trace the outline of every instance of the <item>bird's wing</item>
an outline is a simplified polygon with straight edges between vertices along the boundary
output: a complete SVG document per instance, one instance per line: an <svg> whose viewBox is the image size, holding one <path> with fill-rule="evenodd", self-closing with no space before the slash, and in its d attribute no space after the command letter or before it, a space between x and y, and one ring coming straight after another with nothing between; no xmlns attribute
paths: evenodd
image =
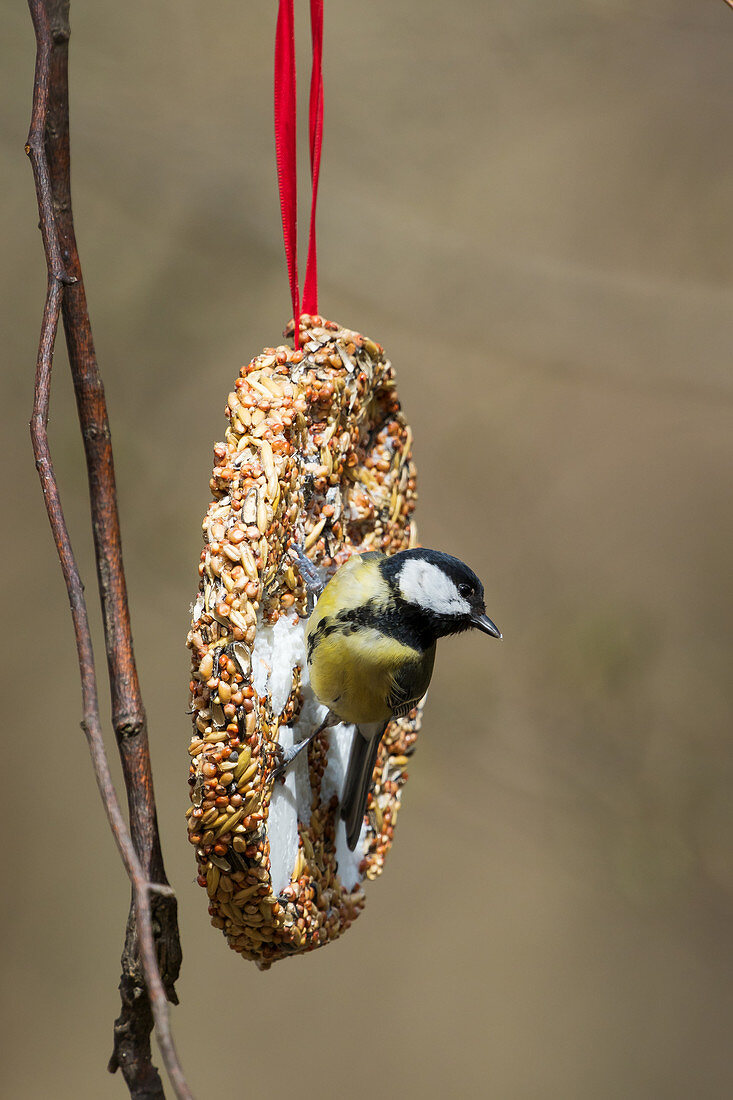
<svg viewBox="0 0 733 1100"><path fill-rule="evenodd" d="M378 725L376 735L366 738L359 728L354 736L345 779L341 804L341 816L345 823L348 846L353 851L358 840L366 808L366 804L377 757L380 742L388 723Z"/></svg>
<svg viewBox="0 0 733 1100"><path fill-rule="evenodd" d="M391 709L394 717L402 717L415 707L427 690L431 678L435 654L435 646L432 647L418 659L406 662L392 673L390 690L387 699L387 704Z"/></svg>
<svg viewBox="0 0 733 1100"><path fill-rule="evenodd" d="M394 717L401 717L407 714L418 703L424 692L414 695L414 686L412 680L393 674L391 688L387 700L387 704L390 708Z"/></svg>

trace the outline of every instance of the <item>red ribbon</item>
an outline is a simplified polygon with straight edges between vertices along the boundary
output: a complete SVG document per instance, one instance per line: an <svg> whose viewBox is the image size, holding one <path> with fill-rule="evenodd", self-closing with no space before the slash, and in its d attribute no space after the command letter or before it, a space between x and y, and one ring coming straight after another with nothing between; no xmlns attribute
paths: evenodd
<svg viewBox="0 0 733 1100"><path fill-rule="evenodd" d="M297 261L296 78L294 27L294 0L279 0L275 48L274 114L277 169L284 242L295 326L294 343L299 348L299 319L301 315ZM310 0L312 44L312 64L309 109L309 126L311 181L311 200L309 240L302 305L302 312L310 314L317 313L317 252L315 220L322 144L323 116L322 41L323 33L323 0Z"/></svg>

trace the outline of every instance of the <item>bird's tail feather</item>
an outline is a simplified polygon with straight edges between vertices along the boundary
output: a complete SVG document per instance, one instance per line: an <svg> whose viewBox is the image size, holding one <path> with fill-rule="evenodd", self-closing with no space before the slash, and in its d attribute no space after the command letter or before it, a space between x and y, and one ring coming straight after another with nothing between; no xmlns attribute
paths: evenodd
<svg viewBox="0 0 733 1100"><path fill-rule="evenodd" d="M345 822L348 846L353 851L358 840L366 808L366 804L382 736L387 727L386 722L376 736L366 739L359 730L355 733L350 754L343 791L341 807L341 817Z"/></svg>

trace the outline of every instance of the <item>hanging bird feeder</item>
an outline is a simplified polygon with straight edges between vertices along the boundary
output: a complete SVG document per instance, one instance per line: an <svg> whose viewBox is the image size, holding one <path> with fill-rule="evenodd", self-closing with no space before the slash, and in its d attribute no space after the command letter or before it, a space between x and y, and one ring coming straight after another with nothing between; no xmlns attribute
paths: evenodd
<svg viewBox="0 0 733 1100"><path fill-rule="evenodd" d="M365 820L354 851L350 850L338 806L355 727L343 724L320 733L280 779L272 776L285 751L317 729L325 712L309 685L306 647L307 595L294 547L326 575L353 554L376 550L390 554L414 545L415 470L411 455L411 434L399 405L392 367L379 344L318 315L315 216L322 138L323 90L321 69L323 0L311 0L313 55L310 102L311 204L309 247L302 310L297 275L296 107L293 0L280 0L275 49L275 132L283 231L294 319L286 331L294 345L267 348L242 369L227 403L225 440L215 445L211 488L213 499L204 518L199 587L191 622L193 736L191 741L189 838L195 849L199 883L207 892L212 924L223 931L232 949L266 969L275 960L325 944L346 930L364 906L363 883L379 874L392 841L408 761L420 722L419 708L390 723L381 743Z"/></svg>

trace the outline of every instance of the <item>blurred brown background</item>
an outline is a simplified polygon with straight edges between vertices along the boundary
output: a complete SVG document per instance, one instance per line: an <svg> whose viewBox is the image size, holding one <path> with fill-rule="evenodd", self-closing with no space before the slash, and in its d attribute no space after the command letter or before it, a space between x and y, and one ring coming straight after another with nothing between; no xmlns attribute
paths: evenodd
<svg viewBox="0 0 733 1100"><path fill-rule="evenodd" d="M508 1100L717 1099L733 1095L733 757L731 753L733 361L733 14L721 1L531 0L384 0L326 5L326 135L319 217L322 310L384 343L396 365L420 470L422 540L464 557L485 578L488 610L506 633L501 646L477 635L443 643L393 852L358 924L337 944L263 974L234 956L209 923L186 837L187 611L193 594L213 441L222 437L225 397L241 363L278 337L290 311L280 233L270 112L274 3L72 2L73 198L94 331L110 407L135 636L150 728L166 866L179 898L185 960L173 1026L198 1100L229 1096L486 1097ZM67 606L26 435L45 277L30 169L22 152L30 111L34 39L25 5L3 0L1 145L4 171L1 285L5 571L4 954L3 1095L84 1099L126 1096L122 1080L105 1075L128 891L79 733L80 696ZM95 597L82 455L62 350L54 383L52 438L65 504L92 601Z"/></svg>

